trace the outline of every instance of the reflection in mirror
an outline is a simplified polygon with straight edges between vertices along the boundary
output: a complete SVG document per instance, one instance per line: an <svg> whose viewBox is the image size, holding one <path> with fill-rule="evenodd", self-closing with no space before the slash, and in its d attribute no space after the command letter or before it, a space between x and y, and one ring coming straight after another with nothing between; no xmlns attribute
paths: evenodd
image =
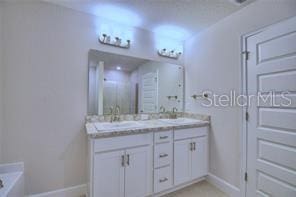
<svg viewBox="0 0 296 197"><path fill-rule="evenodd" d="M183 66L159 62L138 58L108 53L95 50L89 50L89 69L88 114L91 115L106 115L111 114L111 110L120 109L121 114L155 113L167 111L172 111L174 107L179 111L183 111L184 81L184 71Z"/></svg>

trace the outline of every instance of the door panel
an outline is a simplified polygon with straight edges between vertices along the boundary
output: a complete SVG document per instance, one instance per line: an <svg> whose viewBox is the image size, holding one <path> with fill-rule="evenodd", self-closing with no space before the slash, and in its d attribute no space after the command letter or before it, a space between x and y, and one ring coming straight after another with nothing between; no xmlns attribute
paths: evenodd
<svg viewBox="0 0 296 197"><path fill-rule="evenodd" d="M144 113L153 113L157 112L158 106L158 84L157 80L158 81L157 77L158 77L156 72L152 72L142 75L141 92L141 109L142 107L141 111Z"/></svg>
<svg viewBox="0 0 296 197"><path fill-rule="evenodd" d="M292 186L278 179L265 174L259 172L258 177L258 190L260 191L268 196L277 197L295 197L295 188Z"/></svg>
<svg viewBox="0 0 296 197"><path fill-rule="evenodd" d="M295 166L296 160L296 151L291 148L287 146L275 143L262 140L259 140L258 152L258 158L262 160L265 160L282 167L285 168L289 168L292 170L296 170L296 164Z"/></svg>
<svg viewBox="0 0 296 197"><path fill-rule="evenodd" d="M296 124L296 110L294 109L287 109L271 108L267 108L259 107L259 115L258 126L263 127L269 128L273 128L277 129L278 128L282 130L290 130L291 132L295 132Z"/></svg>
<svg viewBox="0 0 296 197"><path fill-rule="evenodd" d="M192 152L192 160L191 179L196 179L206 175L207 173L207 156L206 152L207 138L205 137L202 137L198 138L194 138L193 137L192 142L195 143L194 148Z"/></svg>
<svg viewBox="0 0 296 197"><path fill-rule="evenodd" d="M269 40L266 40L260 43L258 43L258 59L259 63L270 61L283 58L284 57L289 57L295 55L296 49L296 45L291 43L295 42L296 38L296 32L291 31L293 32L288 32L287 34L283 34L279 36Z"/></svg>
<svg viewBox="0 0 296 197"><path fill-rule="evenodd" d="M126 150L127 160L126 159L125 180L125 197L143 197L148 195L151 194L152 190L152 173L153 175L152 166L152 147L148 146L144 147L142 147L130 149Z"/></svg>
<svg viewBox="0 0 296 197"><path fill-rule="evenodd" d="M190 181L191 177L191 154L190 147L191 139L186 139L188 140L184 140L176 141L174 143L174 184L177 185Z"/></svg>
<svg viewBox="0 0 296 197"><path fill-rule="evenodd" d="M260 196L285 197L296 196L296 158L296 111L295 104L287 106L279 105L281 103L265 103L253 98L248 109L250 116L247 127L248 128L247 161L248 180L247 185L247 197ZM277 101L283 101L281 94L286 91L290 91L289 95L295 102L296 84L296 17L288 20L265 29L261 32L252 36L247 39L247 44L250 57L247 63L247 94L250 95L265 94L272 90L275 95Z"/></svg>
<svg viewBox="0 0 296 197"><path fill-rule="evenodd" d="M122 156L124 156L124 151L112 151L114 152L102 153L98 153L95 155L94 162L95 166L94 167L94 196L99 197L103 196L114 197L124 197L124 166L122 166Z"/></svg>
<svg viewBox="0 0 296 197"><path fill-rule="evenodd" d="M283 72L279 72L270 74L266 74L258 76L259 81L258 86L259 84L259 91L262 92L267 92L271 90L276 91L294 91L295 93L296 89L296 71L285 71Z"/></svg>

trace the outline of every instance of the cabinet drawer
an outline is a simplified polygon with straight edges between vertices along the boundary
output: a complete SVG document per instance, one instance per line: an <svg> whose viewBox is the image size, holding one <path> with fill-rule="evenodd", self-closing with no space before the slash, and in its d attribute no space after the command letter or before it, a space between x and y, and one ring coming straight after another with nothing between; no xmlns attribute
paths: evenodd
<svg viewBox="0 0 296 197"><path fill-rule="evenodd" d="M113 137L107 138L95 139L94 142L94 152L100 152L118 149L133 147L138 146L149 145L151 144L152 146L153 140L152 133L149 133L147 134L132 135L126 136Z"/></svg>
<svg viewBox="0 0 296 197"><path fill-rule="evenodd" d="M174 140L189 139L187 138L199 137L206 136L208 131L208 127L199 127L195 128L191 128L183 129L179 129L174 131Z"/></svg>
<svg viewBox="0 0 296 197"><path fill-rule="evenodd" d="M158 193L168 189L172 187L172 170L171 166L167 166L167 167L156 169L154 172L154 193Z"/></svg>
<svg viewBox="0 0 296 197"><path fill-rule="evenodd" d="M157 168L163 166L168 165L172 163L172 159L173 145L172 143L161 143L163 144L159 144L155 145L154 150L154 168Z"/></svg>
<svg viewBox="0 0 296 197"><path fill-rule="evenodd" d="M172 131L164 131L160 132L155 132L154 137L154 142L157 143L170 142L172 139L172 133L173 135Z"/></svg>

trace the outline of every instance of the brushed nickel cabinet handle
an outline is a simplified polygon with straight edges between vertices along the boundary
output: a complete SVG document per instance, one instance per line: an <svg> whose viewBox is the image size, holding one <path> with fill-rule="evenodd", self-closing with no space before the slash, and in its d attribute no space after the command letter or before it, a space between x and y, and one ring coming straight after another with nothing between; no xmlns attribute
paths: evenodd
<svg viewBox="0 0 296 197"><path fill-rule="evenodd" d="M124 163L125 158L123 154L121 157L121 164L123 168L125 165L125 161Z"/></svg>
<svg viewBox="0 0 296 197"><path fill-rule="evenodd" d="M0 179L0 189L4 187L3 181Z"/></svg>
<svg viewBox="0 0 296 197"><path fill-rule="evenodd" d="M167 136L160 136L160 139L167 139L169 137Z"/></svg>
<svg viewBox="0 0 296 197"><path fill-rule="evenodd" d="M190 151L193 151L193 143L191 141L190 146Z"/></svg>
<svg viewBox="0 0 296 197"><path fill-rule="evenodd" d="M159 180L160 183L168 181L168 178L165 177L165 178Z"/></svg>
<svg viewBox="0 0 296 197"><path fill-rule="evenodd" d="M130 156L131 155L127 154L127 164L129 167L130 163Z"/></svg>
<svg viewBox="0 0 296 197"><path fill-rule="evenodd" d="M159 156L160 158L167 157L169 155L165 153L164 154L160 154Z"/></svg>
<svg viewBox="0 0 296 197"><path fill-rule="evenodd" d="M195 152L196 148L196 142L193 142L193 149Z"/></svg>

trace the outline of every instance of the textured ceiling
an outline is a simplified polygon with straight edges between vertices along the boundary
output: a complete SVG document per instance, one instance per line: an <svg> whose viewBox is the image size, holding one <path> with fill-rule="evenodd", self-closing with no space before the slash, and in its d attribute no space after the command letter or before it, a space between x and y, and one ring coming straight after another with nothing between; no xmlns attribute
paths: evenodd
<svg viewBox="0 0 296 197"><path fill-rule="evenodd" d="M130 72L134 70L140 66L141 65L149 61L144 59L126 56L120 55L104 52L99 51L95 50L90 50L91 55L95 58L97 62L102 61L104 62L104 68L110 70L116 70L116 66L120 66L122 71Z"/></svg>
<svg viewBox="0 0 296 197"><path fill-rule="evenodd" d="M126 25L134 26L156 32L159 31L164 31L175 37L178 39L184 40L236 11L242 8L255 0L248 0L244 3L239 5L233 2L236 0L73 0L69 1L65 0L46 0L46 1L87 13L113 20Z"/></svg>

